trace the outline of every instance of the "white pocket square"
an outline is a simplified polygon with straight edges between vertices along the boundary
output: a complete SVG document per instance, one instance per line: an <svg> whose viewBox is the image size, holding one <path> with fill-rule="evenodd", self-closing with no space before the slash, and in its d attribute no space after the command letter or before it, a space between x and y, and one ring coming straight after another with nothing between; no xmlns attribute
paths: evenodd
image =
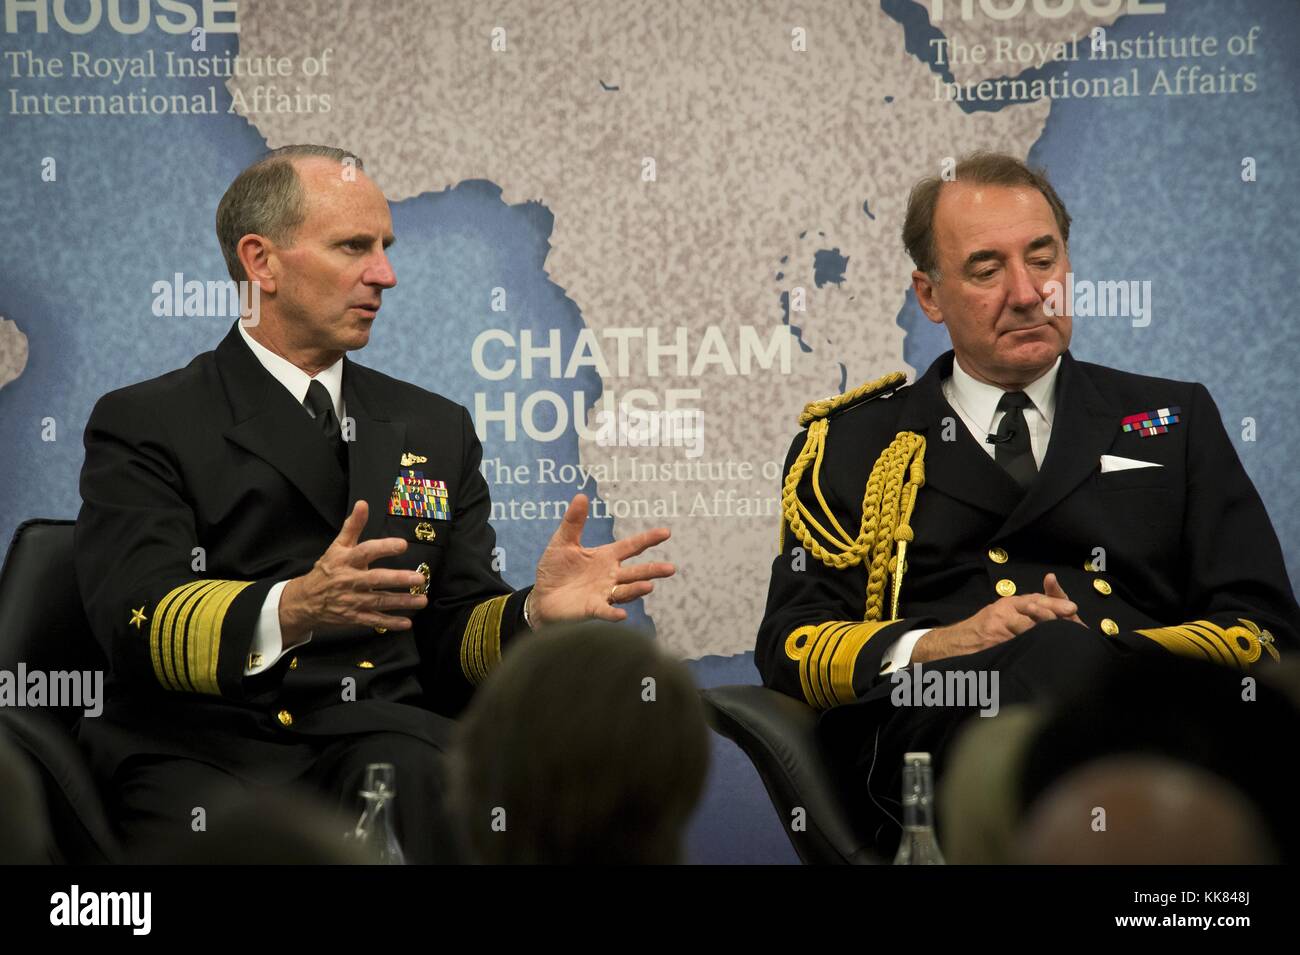
<svg viewBox="0 0 1300 955"><path fill-rule="evenodd" d="M1115 471L1144 468L1163 467L1161 464L1111 455L1100 455L1100 472L1105 473Z"/></svg>

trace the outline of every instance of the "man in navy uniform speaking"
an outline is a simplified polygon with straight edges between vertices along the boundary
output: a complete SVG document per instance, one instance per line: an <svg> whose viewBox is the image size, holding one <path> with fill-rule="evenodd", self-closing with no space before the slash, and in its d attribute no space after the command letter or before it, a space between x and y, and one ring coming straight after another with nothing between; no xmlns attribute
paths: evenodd
<svg viewBox="0 0 1300 955"><path fill-rule="evenodd" d="M921 694L895 694L906 675L924 687L924 670L950 671L998 673L999 705L1056 698L1093 666L1126 653L1178 654L1243 669L1278 658L1300 640L1300 617L1275 532L1203 385L1141 376L1078 361L1070 354L1071 310L1054 307L1051 282L1066 286L1070 216L1046 177L1012 157L979 153L957 164L955 180L925 179L911 191L903 233L918 302L930 320L946 326L953 345L912 386L898 373L806 407L785 467L781 552L775 560L755 657L765 683L825 711L820 729L852 785L851 804L869 819L873 802L897 821L900 757L910 749L931 751L941 772L943 748L979 704L913 708ZM885 824L878 839L883 849L897 840L898 829Z"/></svg>
<svg viewBox="0 0 1300 955"><path fill-rule="evenodd" d="M369 762L396 764L398 831L410 862L447 858L451 836L440 818L441 752L454 716L517 638L548 621L589 617L625 619L621 604L642 596L675 568L660 562L622 564L670 536L661 528L590 550L580 545L588 500L576 495L538 564L535 586L513 592L495 571L488 487L479 470L482 450L467 410L445 398L354 363L345 353L366 346L385 291L397 282L385 251L393 240L389 205L356 156L330 147L298 146L277 149L238 175L219 204L216 230L232 279L260 284L260 320L236 323L216 349L199 355L186 368L107 394L97 403L86 428L81 510L76 527L76 574L92 628L111 659L112 679L103 717L82 722L82 735L128 847L193 840L197 807L210 810L217 793L291 784L331 794L341 809L352 807Z"/></svg>

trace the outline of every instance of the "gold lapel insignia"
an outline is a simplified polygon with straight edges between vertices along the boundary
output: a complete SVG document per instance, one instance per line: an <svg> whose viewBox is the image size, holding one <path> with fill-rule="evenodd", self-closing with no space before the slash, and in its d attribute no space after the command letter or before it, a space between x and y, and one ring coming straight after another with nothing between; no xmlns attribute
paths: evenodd
<svg viewBox="0 0 1300 955"><path fill-rule="evenodd" d="M415 464L422 463L427 463L427 456L417 455L411 452L404 452L401 457L401 465L404 467L409 467Z"/></svg>
<svg viewBox="0 0 1300 955"><path fill-rule="evenodd" d="M132 615L128 625L134 625L138 631L141 629L141 624L148 619L144 612L144 605L137 609L132 609Z"/></svg>
<svg viewBox="0 0 1300 955"><path fill-rule="evenodd" d="M423 585L415 585L410 588L410 593L413 595L427 594L431 577L431 572L428 564L422 561L415 570L424 576L424 581Z"/></svg>
<svg viewBox="0 0 1300 955"><path fill-rule="evenodd" d="M418 540L423 541L430 541L434 540L436 536L436 532L431 524L426 521L422 521L415 527L415 535Z"/></svg>

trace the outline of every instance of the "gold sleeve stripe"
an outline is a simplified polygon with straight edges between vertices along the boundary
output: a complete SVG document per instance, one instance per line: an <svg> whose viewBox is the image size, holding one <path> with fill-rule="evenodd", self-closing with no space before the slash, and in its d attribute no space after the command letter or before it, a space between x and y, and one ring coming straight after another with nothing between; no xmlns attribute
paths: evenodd
<svg viewBox="0 0 1300 955"><path fill-rule="evenodd" d="M862 649L878 631L896 621L836 621L800 627L787 636L785 650L788 658L798 662L801 687L806 700L814 709L824 710L853 701L855 697L853 677L858 658Z"/></svg>
<svg viewBox="0 0 1300 955"><path fill-rule="evenodd" d="M1281 657L1273 644L1273 636L1247 619L1238 618L1240 626L1224 628L1206 620L1199 620L1170 627L1145 629L1135 631L1159 644L1172 653L1197 658L1205 658L1221 665L1243 668L1257 661L1265 649L1276 660Z"/></svg>
<svg viewBox="0 0 1300 955"><path fill-rule="evenodd" d="M220 695L217 672L224 618L236 596L250 585L252 581L200 580L173 589L159 601L150 627L150 655L155 676L164 688L175 691Z"/></svg>
<svg viewBox="0 0 1300 955"><path fill-rule="evenodd" d="M174 589L164 596L157 606L151 623L150 636L151 659L156 677L165 689L177 691L182 689L176 678L170 640L164 640L163 635L171 632L175 622L176 611L181 602L191 593L205 586L206 581L196 581Z"/></svg>
<svg viewBox="0 0 1300 955"><path fill-rule="evenodd" d="M202 600L195 612L196 622L189 635L190 664L190 676L197 692L220 696L217 674L222 626L232 601L252 582L224 581ZM212 634L209 639L204 634Z"/></svg>
<svg viewBox="0 0 1300 955"><path fill-rule="evenodd" d="M501 621L505 607L510 595L503 595L483 602L475 606L466 625L461 644L460 657L462 671L469 682L477 686L485 680L489 672L499 663L501 656Z"/></svg>
<svg viewBox="0 0 1300 955"><path fill-rule="evenodd" d="M1188 638L1194 640L1199 640L1201 644L1209 648L1207 654L1213 662L1228 666L1235 666L1235 658L1229 646L1221 640L1217 634L1206 628L1199 621L1185 625L1185 631Z"/></svg>
<svg viewBox="0 0 1300 955"><path fill-rule="evenodd" d="M195 610L207 595L216 591L221 581L204 581L202 586L191 591L180 599L175 621L172 631L173 637L171 648L172 667L180 689L186 692L195 692L186 651L186 638Z"/></svg>
<svg viewBox="0 0 1300 955"><path fill-rule="evenodd" d="M481 683L479 661L476 657L477 644L476 635L482 632L482 621L486 614L486 606L483 602L473 608L463 635L460 650L460 660L463 673L472 686Z"/></svg>

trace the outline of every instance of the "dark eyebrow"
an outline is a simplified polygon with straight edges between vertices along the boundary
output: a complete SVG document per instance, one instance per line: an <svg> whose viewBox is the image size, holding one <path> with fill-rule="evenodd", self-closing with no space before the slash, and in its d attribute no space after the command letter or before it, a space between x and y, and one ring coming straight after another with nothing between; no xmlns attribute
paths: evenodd
<svg viewBox="0 0 1300 955"><path fill-rule="evenodd" d="M355 235L346 236L338 240L336 244L341 245L345 245L356 243L370 244L373 240L373 236L366 234L353 234ZM392 234L388 234L383 237L382 244L383 248L387 249L395 243L396 239Z"/></svg>
<svg viewBox="0 0 1300 955"><path fill-rule="evenodd" d="M978 264L985 261L1001 261L1004 255L991 249L981 249L973 252L965 259L964 270L970 271ZM1056 248L1056 238L1050 234L1044 234L1032 240L1026 247L1026 254L1046 248Z"/></svg>
<svg viewBox="0 0 1300 955"><path fill-rule="evenodd" d="M965 260L964 267L967 271L971 270L974 266L981 262L990 260L1001 261L1002 256L999 252L989 249L982 249L971 253Z"/></svg>
<svg viewBox="0 0 1300 955"><path fill-rule="evenodd" d="M1027 245L1026 250L1029 253L1045 248L1055 248L1056 244L1056 238L1049 234L1045 234L1033 240Z"/></svg>

